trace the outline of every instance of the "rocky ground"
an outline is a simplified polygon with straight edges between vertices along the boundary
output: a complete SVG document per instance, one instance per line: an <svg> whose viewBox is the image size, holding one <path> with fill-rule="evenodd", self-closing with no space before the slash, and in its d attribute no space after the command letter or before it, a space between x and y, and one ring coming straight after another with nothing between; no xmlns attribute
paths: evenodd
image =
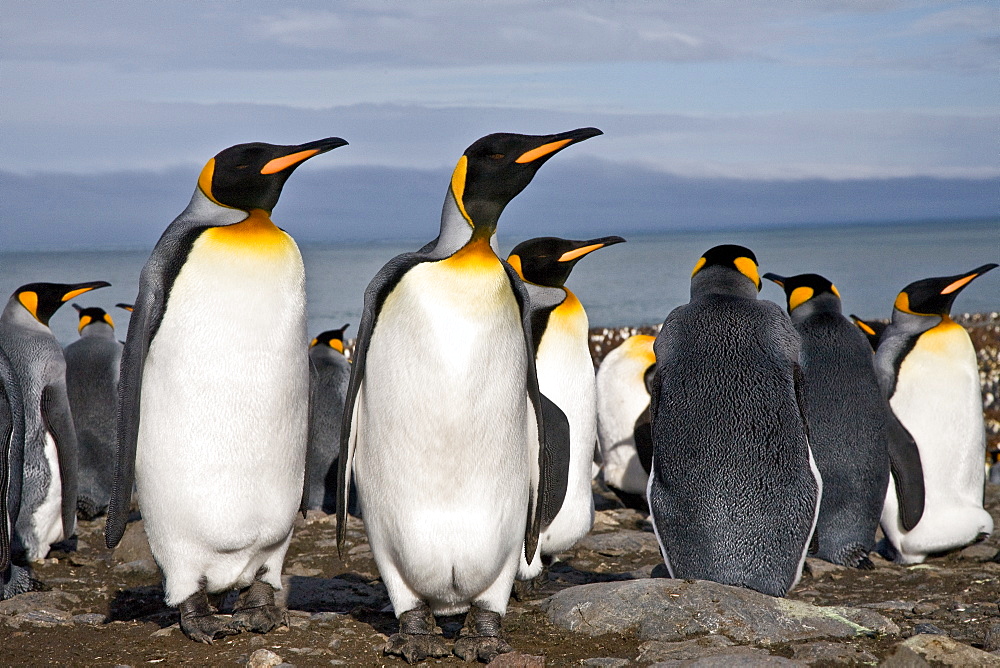
<svg viewBox="0 0 1000 668"><path fill-rule="evenodd" d="M553 566L546 586L522 601L512 600L503 624L515 652L493 662L499 666L690 666L777 665L1000 666L1000 533L967 548L905 568L873 556L875 570L853 570L809 558L801 583L783 600L713 583L658 578L661 556L645 515L619 506L609 494L596 491L600 509L592 532ZM141 522L132 522L121 545L113 552L103 548L103 520L80 523L76 551L55 551L33 571L51 590L25 594L0 603L0 665L137 666L145 665L360 666L404 665L381 654L382 643L397 627L359 520L351 519L344 558L337 555L335 518L316 512L298 523L286 563L283 597L289 607L289 626L265 635L245 634L202 645L188 640L177 627L176 612L163 606L159 574L143 538ZM990 314L978 329L992 333L986 344L984 382L992 448L997 447L997 314ZM986 485L986 507L1000 524L1000 486ZM440 619L445 636L454 637L461 625L460 618ZM458 666L456 657L429 663Z"/></svg>

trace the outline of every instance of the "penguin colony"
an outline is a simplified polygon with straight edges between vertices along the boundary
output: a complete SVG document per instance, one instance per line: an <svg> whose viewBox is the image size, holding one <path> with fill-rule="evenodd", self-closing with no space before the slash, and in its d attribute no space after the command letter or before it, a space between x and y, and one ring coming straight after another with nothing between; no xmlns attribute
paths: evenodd
<svg viewBox="0 0 1000 668"><path fill-rule="evenodd" d="M116 340L113 319L101 308L78 306L80 339L62 350L47 324L61 305L108 283L31 283L16 289L0 316L0 599L38 588L29 565L75 533L75 519L107 514L107 546L121 541L135 496L154 557L164 575L165 603L178 608L182 632L200 643L245 631L264 633L288 621L275 599L296 511L316 508L338 513L338 549L344 542L348 510L361 516L400 627L383 650L411 662L450 655L487 662L513 648L502 638L502 620L515 580L530 580L589 531L594 519L592 484L607 484L625 503L647 509L670 576L707 579L782 596L797 583L807 553L849 567L869 568L872 549L905 564L971 543L993 531L983 503L985 441L975 354L967 333L948 315L958 293L997 264L911 283L898 294L888 327L843 317L838 289L820 275L762 275L783 288L787 310L757 297L763 283L753 251L733 244L709 248L693 265L690 302L671 311L656 337L636 333L608 354L595 374L588 346L588 320L581 301L564 285L579 259L625 240L614 236L579 241L542 236L519 243L504 260L495 239L501 213L557 152L602 133L594 127L549 135L489 134L463 152L447 185L439 235L419 250L392 258L370 282L353 354L345 357L344 327L307 339L304 266L293 238L270 220L286 179L305 161L348 143L336 136L300 145L242 144L223 150L204 165L188 207L167 227L142 271L134 304L124 346ZM465 626L451 648L436 631L435 615L466 614ZM231 614L220 614L209 597L237 591ZM878 525L886 539L875 546Z"/></svg>

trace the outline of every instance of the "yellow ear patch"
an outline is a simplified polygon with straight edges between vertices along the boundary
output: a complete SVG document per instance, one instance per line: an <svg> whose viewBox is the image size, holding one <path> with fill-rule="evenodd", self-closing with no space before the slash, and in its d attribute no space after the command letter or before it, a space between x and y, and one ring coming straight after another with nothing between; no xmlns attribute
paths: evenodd
<svg viewBox="0 0 1000 668"><path fill-rule="evenodd" d="M943 289L940 294L943 295L949 294L963 287L977 277L979 275L975 273L957 280L952 283Z"/></svg>
<svg viewBox="0 0 1000 668"><path fill-rule="evenodd" d="M758 289L759 291L762 286L756 263L748 257L738 257L733 262L736 268L743 274L752 280Z"/></svg>
<svg viewBox="0 0 1000 668"><path fill-rule="evenodd" d="M113 328L114 328L114 323L110 315L106 313L103 318L104 322L105 322Z"/></svg>
<svg viewBox="0 0 1000 668"><path fill-rule="evenodd" d="M897 297L894 303L894 308L901 311L906 313L915 314L909 307L909 303L908 294L905 292L901 292Z"/></svg>
<svg viewBox="0 0 1000 668"><path fill-rule="evenodd" d="M467 174L468 160L464 154L459 160L453 172L451 183L451 190L455 199L461 214L470 226L474 226L465 208L463 200Z"/></svg>
<svg viewBox="0 0 1000 668"><path fill-rule="evenodd" d="M319 343L318 338L314 338L310 343L310 348L313 347L314 347Z"/></svg>
<svg viewBox="0 0 1000 668"><path fill-rule="evenodd" d="M691 273L692 278L704 267L707 261L705 257L701 257L697 262L693 269L692 274Z"/></svg>
<svg viewBox="0 0 1000 668"><path fill-rule="evenodd" d="M794 289L788 298L789 310L793 310L813 297L814 293L814 289L810 287L802 286Z"/></svg>
<svg viewBox="0 0 1000 668"><path fill-rule="evenodd" d="M558 262L564 262L571 261L587 254L604 246L602 242L601 244L594 244L569 251L565 253L558 258Z"/></svg>
<svg viewBox="0 0 1000 668"><path fill-rule="evenodd" d="M518 255L512 255L507 258L507 262L511 265L521 279L525 280L523 275L521 259Z"/></svg>
<svg viewBox="0 0 1000 668"><path fill-rule="evenodd" d="M62 296L61 301L65 302L87 292L88 292L95 288L89 287L71 291Z"/></svg>
<svg viewBox="0 0 1000 668"><path fill-rule="evenodd" d="M544 156L552 153L562 148L571 142L571 138L548 143L526 152L516 159L515 162L521 164L529 163Z"/></svg>
<svg viewBox="0 0 1000 668"><path fill-rule="evenodd" d="M19 294L18 297L19 302L31 313L31 315L37 319L38 295L32 291L27 291Z"/></svg>
<svg viewBox="0 0 1000 668"><path fill-rule="evenodd" d="M832 293L836 296L842 299L840 294L836 287L832 283L830 287Z"/></svg>
<svg viewBox="0 0 1000 668"><path fill-rule="evenodd" d="M344 346L342 341L333 339L329 342L329 346L333 349L341 353L345 352L344 351Z"/></svg>
<svg viewBox="0 0 1000 668"><path fill-rule="evenodd" d="M82 316L79 321L78 331L82 331L83 328L90 324L92 320L91 316Z"/></svg>
<svg viewBox="0 0 1000 668"><path fill-rule="evenodd" d="M315 149L310 149L273 159L264 165L260 172L263 175L270 175L281 171L304 160L316 155L319 151Z"/></svg>
<svg viewBox="0 0 1000 668"><path fill-rule="evenodd" d="M199 176L198 181L198 185L203 194L213 202L222 206L222 204L216 200L212 192L212 184L214 175L215 159L211 158L206 164Z"/></svg>

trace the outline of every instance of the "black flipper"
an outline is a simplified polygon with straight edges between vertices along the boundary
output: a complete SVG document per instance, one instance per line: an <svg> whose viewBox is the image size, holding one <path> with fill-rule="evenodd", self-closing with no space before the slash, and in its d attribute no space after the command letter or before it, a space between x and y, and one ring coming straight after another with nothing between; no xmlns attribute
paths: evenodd
<svg viewBox="0 0 1000 668"><path fill-rule="evenodd" d="M362 316L352 356L351 373L345 401L341 431L340 454L338 458L337 501L337 552L341 554L346 534L351 475L356 437L353 428L353 423L357 397L364 379L368 347L382 307L392 290L409 270L421 263L432 259L423 253L404 253L390 260L375 276L366 289Z"/></svg>
<svg viewBox="0 0 1000 668"><path fill-rule="evenodd" d="M653 445L651 417L650 407L647 407L640 415L637 419L634 426L633 435L636 449L639 461L645 472L650 473L652 468Z"/></svg>
<svg viewBox="0 0 1000 668"><path fill-rule="evenodd" d="M47 386L42 390L40 410L46 427L52 435L55 442L60 470L62 515L62 522L64 530L64 538L68 540L74 532L76 524L78 477L78 450L75 430L70 412L68 396L64 387Z"/></svg>
<svg viewBox="0 0 1000 668"><path fill-rule="evenodd" d="M570 425L564 412L553 402L544 395L540 395L544 420L544 435L543 446L546 451L548 461L551 467L551 473L547 478L548 488L544 491L545 505L541 505L541 525L543 530L548 527L561 509L568 486L568 478L570 458Z"/></svg>
<svg viewBox="0 0 1000 668"><path fill-rule="evenodd" d="M920 453L914 440L906 428L887 407L888 416L887 423L888 438L887 443L890 462L890 468L895 486L895 492L898 502L901 525L907 531L912 530L920 520L924 510L925 492Z"/></svg>
<svg viewBox="0 0 1000 668"><path fill-rule="evenodd" d="M19 513L23 475L24 424L24 409L20 388L13 368L7 356L0 349L0 582L10 565L12 537L11 533ZM3 587L0 583L0 600L4 597Z"/></svg>
<svg viewBox="0 0 1000 668"><path fill-rule="evenodd" d="M8 493L11 470L9 463L9 457L14 429L14 416L4 382L0 382L0 574L4 573L10 564L10 528L14 523L8 521Z"/></svg>

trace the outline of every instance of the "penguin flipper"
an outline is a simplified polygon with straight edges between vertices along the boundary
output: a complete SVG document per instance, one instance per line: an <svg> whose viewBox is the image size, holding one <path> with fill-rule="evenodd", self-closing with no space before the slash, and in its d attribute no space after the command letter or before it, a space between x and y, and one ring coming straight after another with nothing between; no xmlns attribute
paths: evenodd
<svg viewBox="0 0 1000 668"><path fill-rule="evenodd" d="M550 460L545 444L546 429L544 420L541 396L538 385L532 324L532 317L528 293L520 277L510 264L501 259L501 263L506 273L521 314L527 354L526 375L527 394L535 415L537 442L529 442L529 460L532 464L529 487L529 503L524 545L526 562L532 563L541 531L542 509L549 504L548 495L551 488L549 477L554 474L554 465ZM530 456L537 452L537 458Z"/></svg>
<svg viewBox="0 0 1000 668"><path fill-rule="evenodd" d="M44 421L55 442L60 473L62 514L62 521L64 532L64 538L69 539L74 532L76 524L78 450L76 436L70 412L68 397L65 388L49 385L43 389L40 409Z"/></svg>
<svg viewBox="0 0 1000 668"><path fill-rule="evenodd" d="M925 493L924 481L919 449L909 432L887 406L888 417L887 424L888 437L887 442L891 471L894 482L902 527L907 531L912 530L920 520L924 511Z"/></svg>
<svg viewBox="0 0 1000 668"><path fill-rule="evenodd" d="M648 405L637 419L634 425L633 436L636 450L640 465L647 473L651 472L653 447L651 416L651 411Z"/></svg>
<svg viewBox="0 0 1000 668"><path fill-rule="evenodd" d="M4 383L0 381L0 573L5 572L10 563L10 528L13 523L8 521L8 492L11 473L10 460L10 453L14 432L14 417L9 396Z"/></svg>
<svg viewBox="0 0 1000 668"><path fill-rule="evenodd" d="M338 459L337 492L337 542L338 552L342 551L346 533L352 468L355 445L357 440L356 423L357 398L363 384L368 348L381 308L391 292L406 273L416 265L433 259L421 252L400 254L391 260L379 270L366 289L362 316L352 356L351 372L346 395L341 428L340 455Z"/></svg>
<svg viewBox="0 0 1000 668"><path fill-rule="evenodd" d="M544 420L544 444L548 465L552 468L547 480L549 486L546 496L546 505L541 506L541 525L544 530L555 518L562 506L568 486L570 455L570 424L564 412L545 395L540 395Z"/></svg>

